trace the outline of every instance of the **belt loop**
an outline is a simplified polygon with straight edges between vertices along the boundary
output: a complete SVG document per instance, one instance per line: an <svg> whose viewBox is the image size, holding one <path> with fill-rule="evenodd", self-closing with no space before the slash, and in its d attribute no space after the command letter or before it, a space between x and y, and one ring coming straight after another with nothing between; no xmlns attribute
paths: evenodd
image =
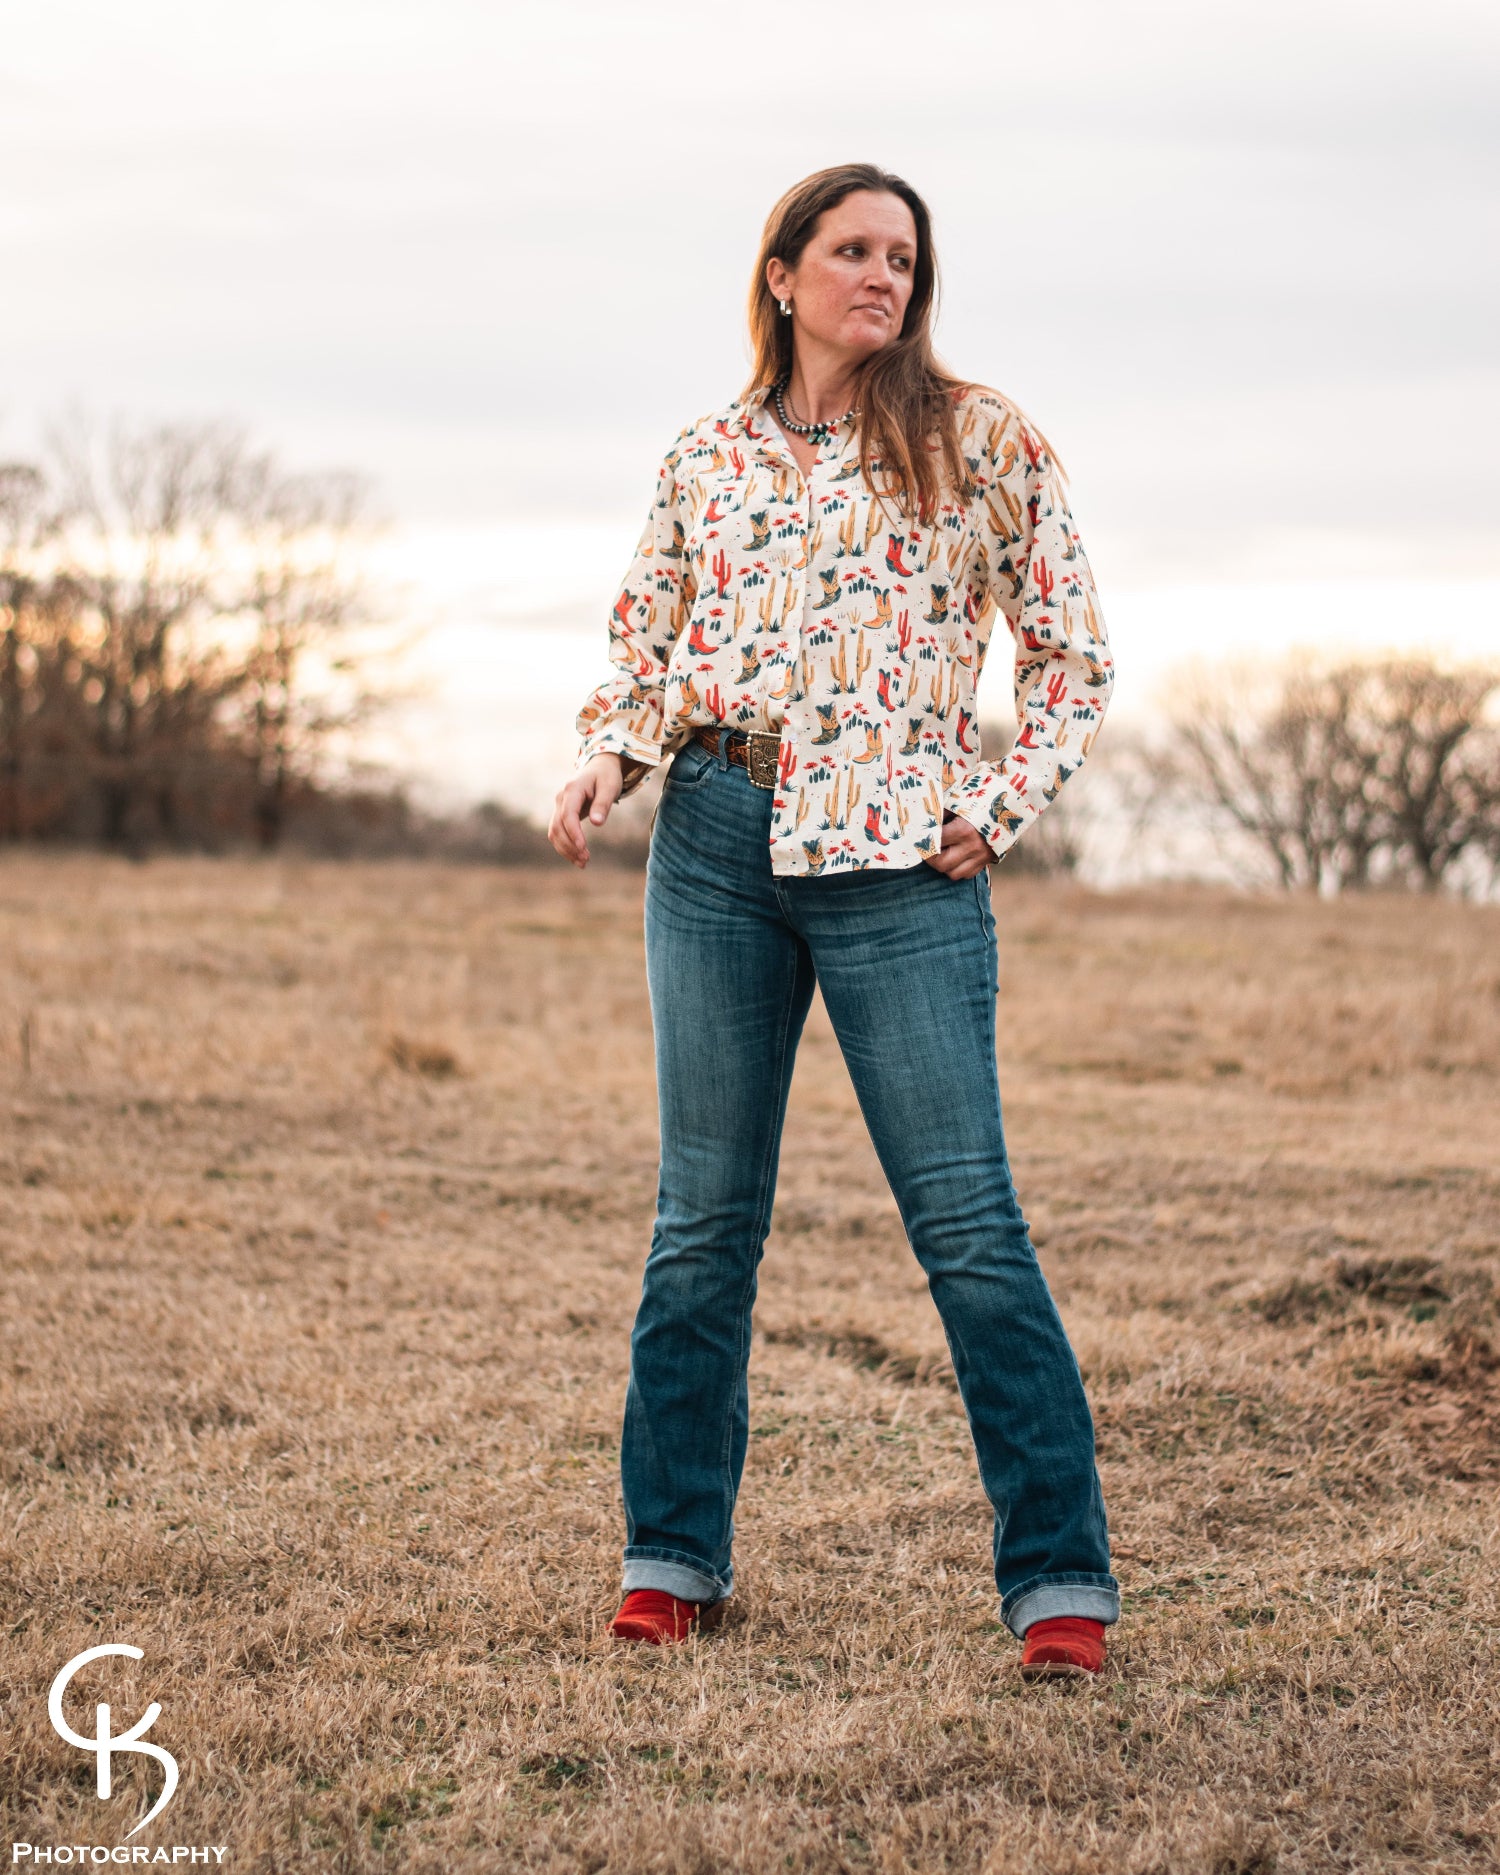
<svg viewBox="0 0 1500 1875"><path fill-rule="evenodd" d="M715 757L721 770L726 772L729 765L728 744L728 730L721 724L719 729Z"/></svg>

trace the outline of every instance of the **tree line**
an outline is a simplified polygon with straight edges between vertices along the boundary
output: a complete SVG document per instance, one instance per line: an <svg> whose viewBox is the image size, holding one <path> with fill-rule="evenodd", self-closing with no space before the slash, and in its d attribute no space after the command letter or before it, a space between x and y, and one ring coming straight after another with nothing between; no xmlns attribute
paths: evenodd
<svg viewBox="0 0 1500 1875"><path fill-rule="evenodd" d="M1275 663L1201 666L1163 697L1159 719L1150 731L1122 722L1110 726L1075 789L1066 789L1006 859L1008 870L1072 875L1122 842L1161 858L1189 850L1180 870L1211 870L1247 886L1333 894L1373 889L1450 890L1485 899L1500 891L1500 667L1481 661L1454 667L1424 655L1381 654L1330 659L1295 651ZM985 749L1003 740L1000 727L984 724Z"/></svg>
<svg viewBox="0 0 1500 1875"><path fill-rule="evenodd" d="M103 437L78 424L54 437L42 461L0 463L0 839L98 843L114 849L276 847L292 832L325 851L429 851L519 861L551 857L542 832L494 802L456 820L417 813L398 786L357 786L333 760L380 704L354 651L354 629L374 616L357 551L370 529L367 485L352 473L294 474L225 425L116 426ZM1193 819L1247 881L1328 892L1380 887L1493 891L1500 882L1500 667L1445 668L1427 658L1386 656L1201 673L1168 703L1164 736L1106 735L1091 768L1125 800L1140 838L1171 817ZM1093 785L1066 791L1008 858L1008 871L1073 872L1083 859ZM599 845L601 859L641 863L645 837L633 823ZM986 751L1008 740L1003 725L984 726Z"/></svg>

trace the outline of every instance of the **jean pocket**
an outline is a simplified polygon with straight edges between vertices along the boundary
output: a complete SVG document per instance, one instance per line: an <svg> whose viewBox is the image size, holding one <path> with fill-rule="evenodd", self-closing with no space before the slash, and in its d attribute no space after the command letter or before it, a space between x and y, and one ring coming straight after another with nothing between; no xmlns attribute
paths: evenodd
<svg viewBox="0 0 1500 1875"><path fill-rule="evenodd" d="M684 745L672 760L663 783L663 787L678 790L700 786L708 777L715 765L716 757L701 743L694 740Z"/></svg>

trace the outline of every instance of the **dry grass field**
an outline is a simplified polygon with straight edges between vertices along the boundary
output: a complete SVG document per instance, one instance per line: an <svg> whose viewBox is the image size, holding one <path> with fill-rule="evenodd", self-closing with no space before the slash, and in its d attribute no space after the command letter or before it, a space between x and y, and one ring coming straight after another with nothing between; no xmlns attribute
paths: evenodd
<svg viewBox="0 0 1500 1875"><path fill-rule="evenodd" d="M118 1732L159 1699L158 1739L183 1765L178 1797L137 1843L226 1844L233 1871L589 1871L1205 1875L1492 1868L1500 1851L1500 1527L1500 910L1400 899L1294 904L1191 888L1109 895L994 875L1001 948L1001 1080L1018 1189L1091 1388L1125 1607L1101 1685L1023 1686L989 1575L989 1519L936 1317L866 1137L828 1022L816 1005L798 1065L752 1355L752 1444L737 1520L737 1591L723 1627L678 1651L612 1644L622 1532L616 1457L631 1320L653 1214L657 1135L636 873L570 870L21 858L0 863L0 1219L5 1285L0 1521L0 1855L12 1842L118 1844L143 1810L142 1759L116 1758L117 1797L96 1799L93 1761L50 1730L45 1689L70 1655L109 1640L146 1651L74 1685L73 1724L110 1699ZM819 1166L831 1132L855 1177L834 1189Z"/></svg>

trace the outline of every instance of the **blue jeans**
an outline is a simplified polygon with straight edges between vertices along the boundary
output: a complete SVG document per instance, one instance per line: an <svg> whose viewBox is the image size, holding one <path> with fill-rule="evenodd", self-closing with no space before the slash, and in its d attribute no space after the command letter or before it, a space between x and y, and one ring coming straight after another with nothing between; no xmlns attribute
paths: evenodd
<svg viewBox="0 0 1500 1875"><path fill-rule="evenodd" d="M662 1134L657 1213L633 1335L620 1460L626 1523L624 1584L711 1603L731 1593L733 1516L750 1430L747 1374L758 1267L771 1220L781 1136L797 1045L816 980L906 1231L941 1317L994 1519L993 1558L1003 1621L1016 1634L1053 1615L1119 1618L1091 1420L1079 1370L1029 1239L1004 1147L995 1050L997 960L988 871L957 882L929 867L776 878L768 853L772 791L692 741L670 762L651 835L644 922Z"/></svg>

